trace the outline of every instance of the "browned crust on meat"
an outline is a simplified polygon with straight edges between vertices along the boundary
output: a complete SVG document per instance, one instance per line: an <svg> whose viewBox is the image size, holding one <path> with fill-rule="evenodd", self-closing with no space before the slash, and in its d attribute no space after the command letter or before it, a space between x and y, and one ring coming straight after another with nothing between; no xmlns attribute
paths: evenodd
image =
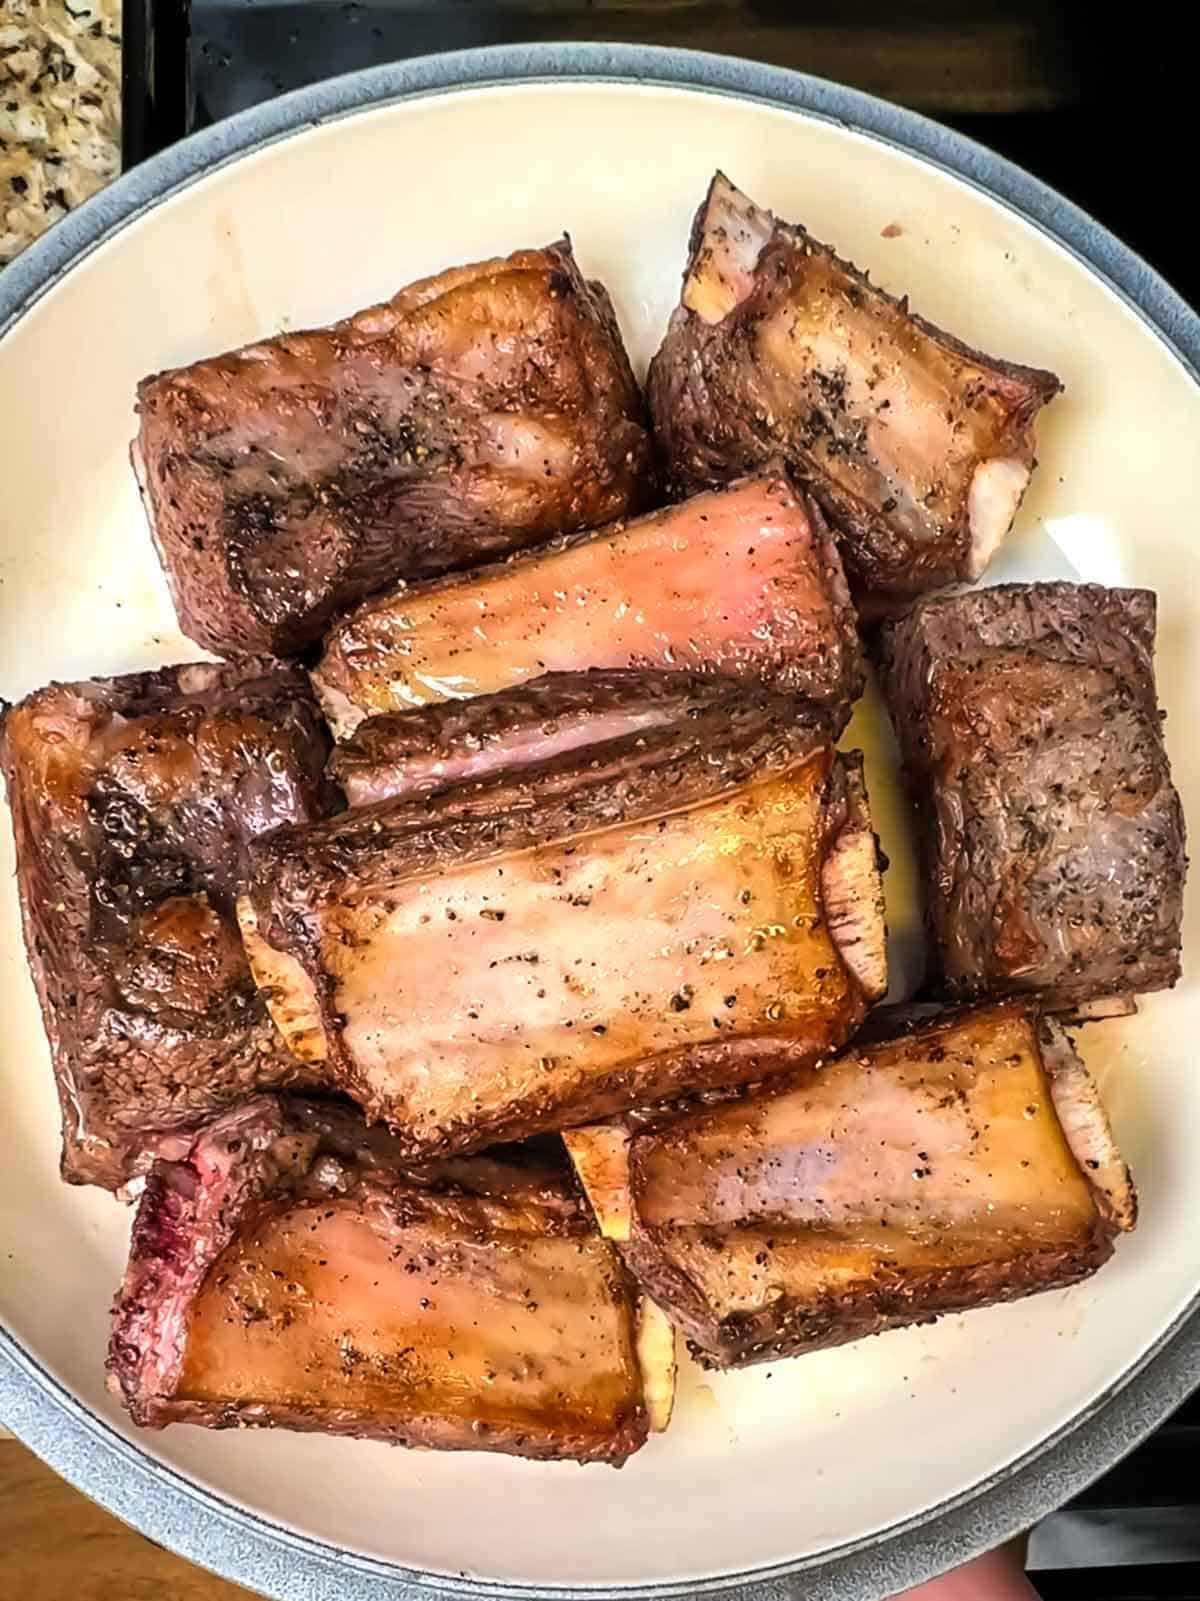
<svg viewBox="0 0 1200 1601"><path fill-rule="evenodd" d="M972 550L965 505L957 522L940 540L920 547L884 507L860 497L833 478L796 433L770 415L755 411L738 389L738 364L745 361L755 325L766 315L779 285L790 281L797 263L813 257L826 262L849 283L850 292L896 312L931 343L983 369L1007 398L1007 434L1013 456L1034 466L1031 427L1035 414L1063 388L1060 379L1049 371L996 358L968 344L911 311L907 297L894 297L871 282L869 276L799 225L759 212L770 220L770 233L756 258L750 291L714 325L680 303L648 372L647 393L665 476L673 494L682 497L752 470L771 456L781 456L834 523L859 609L870 618L892 609L905 598L971 575ZM715 189L729 181L718 171L694 218L683 279L686 285L705 248L706 218Z"/></svg>
<svg viewBox="0 0 1200 1601"><path fill-rule="evenodd" d="M828 1057L852 1034L866 1012L859 999L823 1020L824 1026L783 1041L772 1039L717 1040L657 1053L651 1058L633 1059L607 1073L589 1072L586 1083L574 1096L564 1094L561 1086L487 1116L476 1113L467 1119L442 1123L435 1136L423 1131L416 1137L398 1128L394 1130L400 1151L409 1161L420 1162L454 1153L473 1153L491 1145L595 1122L636 1106L643 1108L724 1090L750 1082L762 1084ZM370 1116L386 1118L388 1110L343 1055L336 1072Z"/></svg>
<svg viewBox="0 0 1200 1601"><path fill-rule="evenodd" d="M246 714L305 774L297 797L301 815L318 816L324 803L319 774L327 747L304 675L271 659L250 658L228 665L197 664L70 685L52 684L6 709L0 723L0 763L6 778L14 834L24 942L50 1049L63 1126L62 1173L66 1181L116 1188L159 1155L179 1154L200 1118L262 1085L312 1084L314 1078L284 1051L246 970L244 986L231 977L229 995L238 997L238 1016L219 1023L166 1010L154 1015L122 1000L92 928L96 860L88 841L90 718L154 716L168 727L173 713L196 702L189 685ZM220 884L210 879L207 895L214 933L233 935L232 905L224 905ZM238 841L230 841L228 882L236 875ZM42 725L63 744L52 747ZM135 868L140 846L128 847ZM279 707L291 707L274 724Z"/></svg>
<svg viewBox="0 0 1200 1601"><path fill-rule="evenodd" d="M1067 583L1005 585L924 600L880 631L880 678L898 735L907 783L913 798L938 984L956 996L1038 990L1057 1008L1172 986L1179 976L1186 855L1184 819L1162 738L1153 663L1156 601L1152 592Z"/></svg>
<svg viewBox="0 0 1200 1601"><path fill-rule="evenodd" d="M639 750L678 743L678 725L711 733L714 743L728 737L730 729L755 717L781 725L788 719L810 719L815 733L824 713L798 707L794 701L723 680L667 671L626 669L552 673L500 692L461 701L447 701L368 718L333 751L326 772L343 788L352 807L446 787L441 765L483 755L494 756L497 771L536 767L540 784L548 781L551 770L575 773L599 761L625 762ZM548 739L566 723L577 721L589 726L595 718L642 714L655 718L653 725L576 747L560 755L532 760L514 746L514 739L529 731L546 733ZM831 722L831 734L841 731Z"/></svg>
<svg viewBox="0 0 1200 1601"><path fill-rule="evenodd" d="M864 797L857 792L855 818L849 817L845 764L856 759L833 752L820 721L777 725L748 709L740 740L714 745L702 719L661 750L649 745L634 762L624 753L611 762L594 756L573 769L563 764L558 787L520 774L434 794L419 801L382 803L303 830L281 830L255 844L252 896L262 929L272 945L297 957L313 982L327 1040L329 1072L374 1117L387 1117L388 1108L355 1064L342 1035L334 982L324 964L315 912L321 903L353 891L366 875L375 889L435 870L440 862L457 865L678 810L799 762L820 762L828 849L847 825L862 828ZM866 1000L856 977L838 953L846 979L846 1001L808 1031L789 1040L718 1039L624 1062L605 1073L590 1070L572 1089L557 1077L541 1092L487 1113L475 1107L469 1119L449 1120L419 1134L397 1127L397 1147L414 1160L600 1119L636 1104L644 1105L754 1080L815 1061L844 1043L865 1016Z"/></svg>
<svg viewBox="0 0 1200 1601"><path fill-rule="evenodd" d="M793 720L778 719L779 702L764 707L738 702L730 704L724 739L713 742L705 720L672 728L669 739L638 752L583 753L547 775L506 774L413 800L387 801L301 828L283 828L254 842L250 850L250 888L261 930L270 943L304 958L307 950L306 918L309 905L352 887L368 872L373 883L397 882L449 862L459 865L681 809L820 754L839 822L844 801L824 717L798 709Z"/></svg>
<svg viewBox="0 0 1200 1601"><path fill-rule="evenodd" d="M540 1433L533 1428L452 1419L435 1415L394 1417L374 1410L368 1415L349 1409L225 1403L168 1399L153 1402L150 1414L134 1419L143 1426L161 1428L173 1423L190 1423L214 1429L275 1428L371 1440L399 1446L454 1451L491 1451L537 1461L569 1461L620 1466L645 1443L647 1432L644 1415L633 1411L615 1430L603 1436L550 1428Z"/></svg>
<svg viewBox="0 0 1200 1601"><path fill-rule="evenodd" d="M642 508L650 487L650 447L640 396L606 291L582 278L567 239L454 270L411 285L386 302L322 329L290 333L144 379L138 389L140 429L131 451L152 533L185 632L209 649L295 651L315 642L335 611L398 579L463 567L567 529L590 526ZM541 478L505 476L487 449L488 417L543 418L565 439L563 464ZM466 378L453 371L456 331L504 315L529 343L529 362ZM323 474L310 465L303 442L316 426L324 436L328 458ZM261 425L248 454L231 443L249 419ZM356 361L369 367L375 391L353 369Z"/></svg>
<svg viewBox="0 0 1200 1601"><path fill-rule="evenodd" d="M689 1279L666 1261L635 1217L630 1240L620 1248L628 1266L645 1291L666 1308L688 1339L690 1352L702 1366L716 1369L751 1365L834 1347L891 1329L934 1322L943 1315L975 1309L1070 1285L1090 1276L1113 1255L1113 1235L1099 1219L1091 1236L1074 1248L1032 1252L1016 1261L882 1275L869 1288L859 1284L850 1295L799 1302L784 1294L768 1309L753 1315L734 1314L716 1323Z"/></svg>
<svg viewBox="0 0 1200 1601"><path fill-rule="evenodd" d="M620 1226L612 1235L637 1282L687 1337L692 1355L706 1368L740 1367L840 1345L892 1328L932 1322L939 1317L1065 1287L1091 1275L1111 1257L1116 1234L1136 1224L1136 1194L1100 1110L1101 1136L1094 1150L1106 1160L1084 1160L1078 1137L1067 1134L1073 1155L1092 1192L1096 1214L1086 1234L1062 1246L1027 1249L1017 1258L931 1268L879 1266L870 1282L859 1278L845 1295L796 1296L781 1286L768 1307L718 1317L697 1284L670 1256L670 1228L646 1225L635 1198L644 1186L646 1142L692 1117L703 1118L715 1107L785 1095L809 1078L789 1079L787 1072L722 1096L707 1106L667 1107L640 1116L620 1144L616 1166L600 1174L610 1187L601 1197ZM1036 1001L1018 998L949 1009L892 1007L874 1013L875 1025L850 1048L851 1054L913 1036L926 1054L967 1030L1015 1019L1027 1023L1030 1048L1040 1062L1054 1099L1054 1079L1061 1075L1080 1078L1091 1110L1100 1105L1085 1070L1059 1028L1042 1023ZM1120 1189L1116 1208L1106 1182ZM1058 1055L1052 1063L1045 1053L1052 1042ZM719 1249L719 1226L714 1225L713 1249ZM612 1123L590 1134L608 1135Z"/></svg>
<svg viewBox="0 0 1200 1601"><path fill-rule="evenodd" d="M606 1270L610 1291L623 1311L633 1389L628 1403L591 1428L547 1417L521 1424L440 1414L324 1405L307 1400L291 1404L181 1396L191 1309L222 1254L264 1210L286 1202L290 1187L309 1185L315 1165L330 1155L342 1163L337 1195L361 1192L364 1210L396 1211L400 1218L422 1193L435 1198L452 1214L471 1197L498 1201L534 1235L581 1236L594 1233L585 1208L562 1171L548 1167L526 1149L407 1169L394 1140L383 1130L369 1128L347 1107L262 1095L200 1130L186 1160L154 1164L135 1216L128 1267L115 1303L107 1364L109 1383L138 1426L156 1429L182 1422L213 1428L286 1428L446 1450L492 1450L534 1459L621 1464L646 1441L649 1426L637 1360L636 1292L615 1252Z"/></svg>

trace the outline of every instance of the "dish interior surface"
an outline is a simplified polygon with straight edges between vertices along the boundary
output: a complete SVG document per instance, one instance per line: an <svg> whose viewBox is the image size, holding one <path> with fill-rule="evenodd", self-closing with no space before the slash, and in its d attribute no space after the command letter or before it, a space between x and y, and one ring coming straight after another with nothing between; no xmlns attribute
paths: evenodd
<svg viewBox="0 0 1200 1601"><path fill-rule="evenodd" d="M1154 588L1159 596L1158 675L1176 781L1192 819L1200 818L1200 605L1191 532L1200 493L1200 387L1137 313L1057 243L973 187L882 142L793 112L695 91L617 83L524 83L403 101L308 130L224 167L157 206L81 262L0 343L4 494L0 498L0 695L12 700L44 682L154 666L198 655L177 629L126 461L138 378L273 332L325 322L384 297L422 273L570 234L585 272L610 286L635 364L643 371L676 301L690 220L715 167L785 219L800 221L934 321L987 351L1057 370L1067 387L1039 424L1040 469L990 579L1071 577ZM526 1584L616 1586L728 1576L833 1550L942 1505L1018 1460L1096 1401L1134 1367L1200 1291L1194 1220L1200 1213L1200 991L1195 980L1142 1002L1138 1017L1086 1029L1080 1038L1141 1191L1141 1226L1096 1278L1074 1289L738 1374L709 1376L684 1365L675 1423L619 1472L476 1455L440 1455L303 1435L175 1429L136 1437L102 1384L108 1307L122 1270L130 1215L103 1192L66 1189L57 1179L58 1119L44 1037L21 943L8 820L0 829L0 1093L6 1113L0 1169L0 1319L27 1350L101 1419L184 1476L278 1525L416 1570ZM886 881L896 993L907 990L920 967L914 877L887 723L872 692L841 743L865 748L872 805L892 867ZM1184 942L1194 927L1200 874L1193 874Z"/></svg>

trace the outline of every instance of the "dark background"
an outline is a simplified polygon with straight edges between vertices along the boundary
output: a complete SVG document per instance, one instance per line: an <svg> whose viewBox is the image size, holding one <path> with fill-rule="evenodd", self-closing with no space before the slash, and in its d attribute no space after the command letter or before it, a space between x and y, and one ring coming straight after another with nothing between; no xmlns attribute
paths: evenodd
<svg viewBox="0 0 1200 1601"><path fill-rule="evenodd" d="M1193 245L1200 27L1196 4L1124 6L1029 0L911 0L891 3L767 0L193 0L126 0L124 118L126 166L196 128L289 89L359 67L442 50L540 40L594 40L672 45L736 54L830 78L923 112L1000 151L1068 195L1149 260L1193 304L1200 300L1200 271ZM1196 1399L1126 1462L1034 1532L1030 1555L1043 1596L1098 1601L1155 1601L1167 1597L1200 1597L1200 1399Z"/></svg>
<svg viewBox="0 0 1200 1601"><path fill-rule="evenodd" d="M285 90L378 62L463 47L542 40L596 40L661 44L738 54L831 78L924 112L1003 152L1070 196L1148 258L1191 301L1200 300L1200 272L1191 245L1200 33L1194 0L1138 8L1063 0L844 0L523 0L192 0L126 0L126 165L184 133Z"/></svg>

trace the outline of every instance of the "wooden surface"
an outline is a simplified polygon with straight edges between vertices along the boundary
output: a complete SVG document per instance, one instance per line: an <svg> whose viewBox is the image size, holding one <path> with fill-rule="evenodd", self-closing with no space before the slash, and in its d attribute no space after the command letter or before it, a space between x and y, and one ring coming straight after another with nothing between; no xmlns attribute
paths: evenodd
<svg viewBox="0 0 1200 1601"><path fill-rule="evenodd" d="M0 1597L10 1601L248 1601L249 1592L208 1575L143 1538L72 1489L14 1439L0 1437Z"/></svg>

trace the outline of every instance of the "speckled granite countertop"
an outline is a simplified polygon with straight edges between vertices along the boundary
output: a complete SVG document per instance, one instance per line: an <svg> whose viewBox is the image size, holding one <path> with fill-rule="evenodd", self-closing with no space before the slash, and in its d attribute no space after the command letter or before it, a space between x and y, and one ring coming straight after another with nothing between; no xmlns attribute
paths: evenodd
<svg viewBox="0 0 1200 1601"><path fill-rule="evenodd" d="M0 0L0 265L8 261L63 214L115 177L119 171L120 83L120 0Z"/></svg>

